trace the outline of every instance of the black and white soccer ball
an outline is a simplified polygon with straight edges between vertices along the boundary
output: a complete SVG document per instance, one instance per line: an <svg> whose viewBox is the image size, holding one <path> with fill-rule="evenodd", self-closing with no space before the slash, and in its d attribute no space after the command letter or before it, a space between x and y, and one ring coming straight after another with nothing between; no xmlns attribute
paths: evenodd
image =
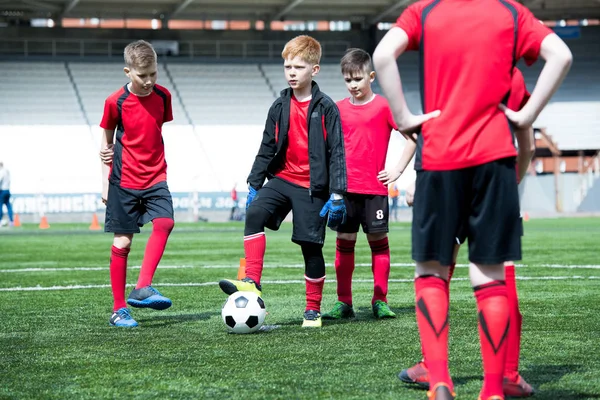
<svg viewBox="0 0 600 400"><path fill-rule="evenodd" d="M258 330L264 323L266 312L264 301L256 294L252 292L241 292L236 292L229 296L222 308L222 318L229 332L240 334L252 333Z"/></svg>

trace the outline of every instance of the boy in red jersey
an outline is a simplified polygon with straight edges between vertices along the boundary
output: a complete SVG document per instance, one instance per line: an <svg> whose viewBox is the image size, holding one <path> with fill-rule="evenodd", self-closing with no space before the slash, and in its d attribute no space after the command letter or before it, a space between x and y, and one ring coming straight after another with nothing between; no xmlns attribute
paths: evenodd
<svg viewBox="0 0 600 400"><path fill-rule="evenodd" d="M513 261L505 262L506 286L510 317L510 326L507 338L507 353L504 371L503 391L506 396L517 397L527 397L534 394L534 390L520 375L518 371L520 352L522 317L519 308L515 274L515 267ZM516 130L515 134L518 145L518 151L517 162L518 170L517 174L519 182L523 179L535 150L532 128ZM521 110L531 96L527 91L523 76L519 69L514 68L512 78L512 85L507 107L512 110ZM398 376L403 382L417 384L423 387L429 388L429 376L425 359L412 367L401 371ZM449 267L448 280L448 285L454 272L457 252L461 245L457 244L453 262ZM411 206L413 202L414 185L407 189L407 201ZM466 238L464 232L456 240L462 244Z"/></svg>
<svg viewBox="0 0 600 400"><path fill-rule="evenodd" d="M320 308L325 277L325 265L322 253L326 224L333 228L345 220L343 195L346 191L346 174L343 137L338 109L333 101L320 90L313 78L320 70L321 46L313 37L303 35L288 41L282 53L285 75L290 87L284 90L269 110L261 145L248 178L249 191L244 234L244 245L247 277L242 280L223 280L219 282L220 288L229 295L237 291L252 291L261 296L261 280L266 244L265 227L276 231L291 210L294 215L292 241L300 245L305 262L306 304L302 327L322 327ZM328 214L328 222L323 218Z"/></svg>
<svg viewBox="0 0 600 400"><path fill-rule="evenodd" d="M348 191L344 199L347 212L347 220L335 229L337 233L335 261L338 300L331 311L323 315L323 319L335 319L350 318L355 316L352 299L352 277L355 266L354 250L360 225L367 236L372 255L372 270L374 278L374 292L371 303L373 313L376 318L395 318L396 314L387 305L388 282L390 270L390 253L387 234L388 230L389 212L388 193L387 186L378 181L378 174L388 174L384 170L391 132L397 128L386 99L373 93L371 85L375 78L371 58L368 53L360 49L348 49L341 61L341 71L351 97L337 102L342 122L346 160ZM400 162L400 167L403 171L414 153L415 143L409 139Z"/></svg>
<svg viewBox="0 0 600 400"><path fill-rule="evenodd" d="M103 117L100 125L104 130L101 143L101 151L103 182L102 199L107 205L105 231L114 233L110 264L110 273L114 304L110 325L120 327L134 327L138 325L131 315L126 305L125 298L127 259L134 233L140 233L140 227L152 220L153 228L146 248L138 282L126 301L131 307L149 308L162 310L171 306L172 302L151 286L153 277L174 225L172 199L166 181L166 165L161 125L172 120L171 95L167 89L156 84L157 74L157 56L150 43L141 40L129 44L124 51L125 66L124 71L131 81L106 99Z"/></svg>
<svg viewBox="0 0 600 400"><path fill-rule="evenodd" d="M477 302L484 380L480 398L484 400L504 399L503 384L509 317L504 261L521 259L519 207L512 128L527 128L532 124L566 75L572 60L571 53L563 42L515 0L484 0L473 2L425 0L409 6L379 44L374 55L375 66L400 130L406 132L419 130L415 167L417 174L412 230L412 254L416 264L415 286L417 323L429 372L431 390L427 393L430 399L453 399L455 395L448 367L448 267L453 261L455 239L463 228L469 240L470 277ZM396 60L404 51L419 49L421 53L422 100L424 113L442 113L434 119L413 115L406 106ZM510 91L512 70L518 59L523 58L530 64L541 55L547 61L529 101L520 111L500 110L499 105L506 102Z"/></svg>

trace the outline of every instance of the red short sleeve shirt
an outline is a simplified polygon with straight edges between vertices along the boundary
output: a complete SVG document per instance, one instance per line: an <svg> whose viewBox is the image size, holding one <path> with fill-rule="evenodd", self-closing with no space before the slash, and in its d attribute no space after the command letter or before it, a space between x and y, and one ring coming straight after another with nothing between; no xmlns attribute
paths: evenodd
<svg viewBox="0 0 600 400"><path fill-rule="evenodd" d="M405 31L408 37L408 50L419 50L421 55L421 93L424 113L440 109L441 116L422 125L414 168L426 170L449 170L469 167L516 155L508 120L498 108L499 104L506 101L511 90L512 70L517 60L523 57L527 63L533 63L537 59L542 41L552 31L539 22L528 9L513 0L486 0L474 1L452 0L427 0L418 2L408 7L398 19L396 26Z"/></svg>
<svg viewBox="0 0 600 400"><path fill-rule="evenodd" d="M172 120L171 93L165 88L156 84L150 95L139 97L131 93L126 85L106 98L103 117L99 127L109 130L117 129L112 168L109 177L111 182L125 188L136 189L146 189L166 179L166 165L162 132L162 124Z"/></svg>
<svg viewBox="0 0 600 400"><path fill-rule="evenodd" d="M344 135L344 143L346 158L348 193L382 195L387 195L387 187L377 179L377 174L385 168L386 156L392 130L397 129L387 100L383 97L375 95L374 99L367 104L359 105L352 104L349 98L337 102Z"/></svg>

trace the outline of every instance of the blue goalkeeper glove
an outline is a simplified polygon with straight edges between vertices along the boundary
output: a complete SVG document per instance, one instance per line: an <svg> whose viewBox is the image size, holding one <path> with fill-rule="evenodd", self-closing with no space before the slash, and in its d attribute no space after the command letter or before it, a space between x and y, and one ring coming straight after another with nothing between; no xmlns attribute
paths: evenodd
<svg viewBox="0 0 600 400"><path fill-rule="evenodd" d="M257 192L253 187L249 186L249 191L246 202L246 210L247 210L250 204L254 199L257 193Z"/></svg>
<svg viewBox="0 0 600 400"><path fill-rule="evenodd" d="M331 194L330 198L323 207L320 212L320 216L325 217L328 213L328 220L327 224L330 228L334 229L338 227L343 224L346 220L346 209L343 197L339 195Z"/></svg>

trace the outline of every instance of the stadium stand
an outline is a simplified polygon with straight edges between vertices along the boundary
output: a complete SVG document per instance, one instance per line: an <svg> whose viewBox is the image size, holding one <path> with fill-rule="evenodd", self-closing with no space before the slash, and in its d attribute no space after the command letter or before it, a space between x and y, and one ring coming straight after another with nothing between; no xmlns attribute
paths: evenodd
<svg viewBox="0 0 600 400"><path fill-rule="evenodd" d="M104 100L112 93L128 82L128 80L124 73L122 64L118 63L89 63L71 62L66 64L73 77L73 84L79 93L82 101L83 108L91 125L98 125L101 121L104 104ZM173 95L173 106L174 120L176 124L187 124L188 122L178 97ZM163 65L159 63L159 83L171 89L173 85L168 74L166 73Z"/></svg>
<svg viewBox="0 0 600 400"><path fill-rule="evenodd" d="M4 156L14 171L25 171L33 159L41 168L25 179L15 179L15 191L30 193L99 192L99 171L97 153L101 132L99 126L105 98L127 82L120 61L84 61L50 62L1 61L3 95L0 99L0 130L3 146L18 149L27 149L27 157ZM242 186L257 150L268 109L281 90L287 87L281 62L262 60L209 63L194 62L175 58L161 59L159 66L159 83L170 89L173 95L174 122L166 125L164 131L171 189L176 192L211 191L228 191L236 181ZM600 61L600 30L593 30L591 34L568 42L576 60L566 80L538 120L536 126L544 127L562 150L600 149L600 80L596 71ZM409 107L415 112L421 112L418 53L408 53L401 61L400 70ZM325 61L316 79L322 90L337 101L348 96L337 62ZM519 64L531 90L543 64L538 63L531 67ZM391 148L392 160L401 151L404 139L393 137ZM381 94L376 78L373 91ZM32 127L46 124L42 131ZM578 198L573 204L575 208L583 199ZM553 203L547 203L544 209L551 209ZM60 147L55 138L60 137ZM405 180L410 181L410 173Z"/></svg>
<svg viewBox="0 0 600 400"><path fill-rule="evenodd" d="M183 64L169 63L166 67L189 114L194 125L233 124L263 124L269 107L274 97L259 69L257 64Z"/></svg>
<svg viewBox="0 0 600 400"><path fill-rule="evenodd" d="M0 96L0 120L2 125L21 125L25 124L38 125L74 125L85 124L85 120L75 92L64 63L49 62L39 63L17 62L2 62L1 67L0 84L2 88L2 96Z"/></svg>

